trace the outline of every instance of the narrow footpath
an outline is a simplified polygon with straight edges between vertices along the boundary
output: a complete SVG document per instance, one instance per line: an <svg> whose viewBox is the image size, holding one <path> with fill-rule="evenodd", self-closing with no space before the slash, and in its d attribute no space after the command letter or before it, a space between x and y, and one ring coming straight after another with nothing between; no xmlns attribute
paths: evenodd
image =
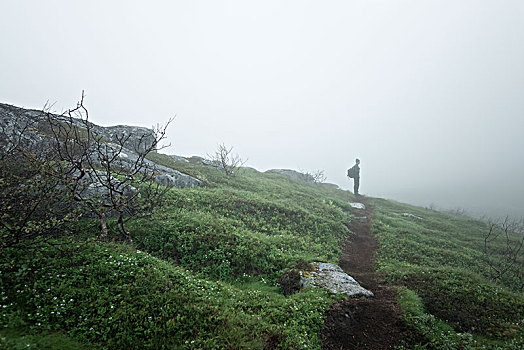
<svg viewBox="0 0 524 350"><path fill-rule="evenodd" d="M372 211L363 197L361 201L367 209L354 209L353 213L356 217L348 226L352 233L349 241L342 247L343 251L339 264L344 271L355 279L365 288L372 291L375 296L368 298L364 297L352 298L334 304L327 313L322 332L323 349L358 349L377 350L392 349L410 334L401 318L400 311L396 302L396 293L394 289L386 285L383 276L374 272L374 264L375 254L378 248L377 238L370 232Z"/></svg>

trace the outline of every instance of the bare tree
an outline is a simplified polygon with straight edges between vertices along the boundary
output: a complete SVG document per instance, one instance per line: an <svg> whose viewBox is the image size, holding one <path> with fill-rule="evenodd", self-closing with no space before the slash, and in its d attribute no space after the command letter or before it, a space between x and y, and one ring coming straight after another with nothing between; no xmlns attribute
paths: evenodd
<svg viewBox="0 0 524 350"><path fill-rule="evenodd" d="M316 170L310 175L313 177L314 183L323 183L325 182L327 178L325 175L323 170Z"/></svg>
<svg viewBox="0 0 524 350"><path fill-rule="evenodd" d="M63 183L76 203L100 219L102 237L108 236L107 216L116 216L118 229L123 236L130 240L131 236L125 227L125 223L132 215L149 210L157 204L167 189L154 182L153 178L157 171L154 164L146 159L148 154L166 146L160 146L160 142L165 138L167 127L174 119L170 119L164 126L157 125L153 130L153 135L140 135L136 141L133 153L124 147L133 135L129 134L115 135L112 143L97 133L93 124L89 122L89 114L84 104L84 93L77 106L58 117L47 111L46 119L53 142L54 155L56 156L56 166L60 168L59 173Z"/></svg>
<svg viewBox="0 0 524 350"><path fill-rule="evenodd" d="M490 271L491 279L495 281L506 277L510 277L520 282L520 289L524 290L524 270L523 257L524 251L523 247L524 243L524 221L511 220L507 217L501 222L496 222L490 221L488 224L488 229L484 236L484 253L486 261Z"/></svg>
<svg viewBox="0 0 524 350"><path fill-rule="evenodd" d="M467 215L467 213L465 209L460 207L456 207L458 208L448 210L449 213L456 216L463 216Z"/></svg>
<svg viewBox="0 0 524 350"><path fill-rule="evenodd" d="M45 147L35 141L41 138L36 131L40 120L36 118L29 118L16 116L3 117L0 123L0 176L0 250L4 248L23 245L27 246L29 241L36 243L50 239L67 233L69 223L76 220L80 215L79 211L71 208L71 199L68 195L63 193L63 187L57 173L57 169Z"/></svg>
<svg viewBox="0 0 524 350"><path fill-rule="evenodd" d="M43 113L21 111L15 107L3 110L0 121L0 249L21 244L26 245L31 238L36 243L69 232L70 223L82 216L94 216L100 220L101 236L108 236L107 217L115 217L119 232L128 239L132 239L124 225L132 216L149 214L151 209L159 204L168 188L155 182L154 177L158 174L155 163L146 160L147 155L162 148L160 142L165 138L166 130L172 119L162 126L157 125L149 134L133 135L124 133L112 136L110 141L98 131L102 129L88 121L88 112L83 103L84 93L77 107L61 115L54 115L45 107Z"/></svg>
<svg viewBox="0 0 524 350"><path fill-rule="evenodd" d="M208 155L215 164L217 164L218 168L222 170L229 176L233 176L237 173L238 169L244 165L247 160L244 160L237 155L232 153L233 147L227 147L223 144L220 144L216 150L214 155Z"/></svg>
<svg viewBox="0 0 524 350"><path fill-rule="evenodd" d="M433 211L437 211L437 207L436 207L435 203L431 202L433 203L430 203L428 207L425 208L428 210Z"/></svg>

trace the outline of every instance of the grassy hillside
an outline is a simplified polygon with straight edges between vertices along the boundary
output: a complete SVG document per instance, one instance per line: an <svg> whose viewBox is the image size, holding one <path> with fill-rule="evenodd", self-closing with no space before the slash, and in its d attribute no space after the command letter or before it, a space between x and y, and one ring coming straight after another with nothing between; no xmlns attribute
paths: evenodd
<svg viewBox="0 0 524 350"><path fill-rule="evenodd" d="M483 346L505 349L520 349L524 347L524 296L522 292L522 281L509 275L496 281L492 281L484 250L484 235L489 229L487 223L464 216L444 213L379 199L369 199L375 209L372 228L379 239L380 247L376 263L376 269L386 274L391 284L400 285L400 302L404 309L406 318L411 326L426 335L426 340L436 348L460 348L464 347L479 348ZM502 251L506 243L505 237L500 237L493 244L496 251ZM514 268L524 271L524 257L521 253ZM401 216L404 212L423 218ZM518 235L514 234L509 238L518 239Z"/></svg>
<svg viewBox="0 0 524 350"><path fill-rule="evenodd" d="M337 297L315 288L285 297L276 283L286 269L304 261L338 262L340 244L351 234L346 226L352 217L348 202L354 200L351 194L328 186L307 184L276 174L266 174L247 168L235 177L230 177L212 167L202 165L195 159L187 164L156 153L153 160L199 178L206 183L206 187L170 190L162 206L148 218L136 219L127 225L133 236L133 244L118 241L102 242L94 239L98 230L89 222L78 223L75 237L25 251L4 249L0 257L0 348L191 348L200 349L245 348L320 349L321 343L319 336L325 312ZM489 281L479 242L486 225L478 221L377 199L367 199L374 209L373 229L381 241L376 267L386 274L390 282L399 286L399 299L415 337L406 340L408 348L430 343L427 348L504 347L523 345L524 296L515 281L503 280L496 283ZM396 215L407 211L425 218L418 220Z"/></svg>

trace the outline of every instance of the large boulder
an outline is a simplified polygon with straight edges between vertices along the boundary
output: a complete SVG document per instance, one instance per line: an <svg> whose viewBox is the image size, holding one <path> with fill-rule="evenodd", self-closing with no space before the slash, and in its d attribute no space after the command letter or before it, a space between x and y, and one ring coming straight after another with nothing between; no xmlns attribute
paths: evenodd
<svg viewBox="0 0 524 350"><path fill-rule="evenodd" d="M313 286L328 290L336 294L345 294L349 296L375 296L372 292L364 288L353 278L347 274L337 265L330 263L316 262L310 263L303 263L289 270L280 278L279 283L285 295L289 295L297 292L304 288L312 287Z"/></svg>
<svg viewBox="0 0 524 350"><path fill-rule="evenodd" d="M311 286L316 286L330 291L336 294L345 294L349 296L361 295L370 297L375 295L372 292L364 288L352 277L347 274L337 265L329 263L316 262L311 263L312 267L311 271L305 271L302 273L301 284L304 288Z"/></svg>

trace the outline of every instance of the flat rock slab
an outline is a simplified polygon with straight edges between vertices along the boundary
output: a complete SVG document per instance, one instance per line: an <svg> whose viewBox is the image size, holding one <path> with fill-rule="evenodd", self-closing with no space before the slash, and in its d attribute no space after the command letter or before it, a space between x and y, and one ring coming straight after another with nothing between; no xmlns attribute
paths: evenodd
<svg viewBox="0 0 524 350"><path fill-rule="evenodd" d="M365 210L366 208L364 204L362 203L354 202L350 202L349 204L352 208L361 209Z"/></svg>
<svg viewBox="0 0 524 350"><path fill-rule="evenodd" d="M337 265L329 263L321 263L316 262L311 263L312 271L301 271L302 276L301 281L302 286L306 288L310 286L316 286L330 291L336 294L346 294L349 296L361 295L370 297L375 295L372 292L364 288L353 278L347 274Z"/></svg>

